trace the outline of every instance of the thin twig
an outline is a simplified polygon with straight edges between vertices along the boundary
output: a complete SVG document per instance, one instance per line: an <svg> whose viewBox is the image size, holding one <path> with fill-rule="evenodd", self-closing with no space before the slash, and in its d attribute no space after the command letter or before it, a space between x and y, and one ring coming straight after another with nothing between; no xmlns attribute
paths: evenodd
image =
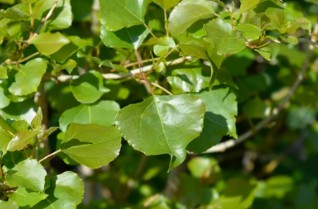
<svg viewBox="0 0 318 209"><path fill-rule="evenodd" d="M56 151L51 153L47 155L41 159L39 160L39 164L40 163L46 160L55 156L63 150L59 149L57 150Z"/></svg>
<svg viewBox="0 0 318 209"><path fill-rule="evenodd" d="M272 115L267 118L264 119L254 126L253 129L249 130L240 136L236 139L231 139L213 146L204 152L205 153L212 153L223 152L230 148L235 146L243 142L255 134L260 130L265 127L268 123L275 119L285 106L290 100L292 96L301 83L304 77L304 75L308 68L310 63L311 58L313 54L313 50L308 49L309 51L306 59L303 66L294 83L291 87L288 93L281 102L278 106L272 113Z"/></svg>
<svg viewBox="0 0 318 209"><path fill-rule="evenodd" d="M132 70L128 73L107 73L103 74L103 78L106 79L112 80L121 79L129 77L133 78L136 75L140 74L140 72L141 72L145 73L150 71L153 69L153 65L149 65L145 66L140 67L142 68L137 68ZM184 62L191 59L191 57L183 57L170 61L166 62L167 67L168 66L171 66L183 63ZM61 75L57 77L57 80L60 82L67 82L67 81L76 79L80 76L76 75Z"/></svg>
<svg viewBox="0 0 318 209"><path fill-rule="evenodd" d="M154 82L150 82L152 83L150 84L160 89L170 95L172 95L174 94L165 88Z"/></svg>
<svg viewBox="0 0 318 209"><path fill-rule="evenodd" d="M51 8L47 14L42 20L36 31L37 35L39 33L44 25L53 14L54 11L57 6L57 5L59 1L60 0L55 0Z"/></svg>

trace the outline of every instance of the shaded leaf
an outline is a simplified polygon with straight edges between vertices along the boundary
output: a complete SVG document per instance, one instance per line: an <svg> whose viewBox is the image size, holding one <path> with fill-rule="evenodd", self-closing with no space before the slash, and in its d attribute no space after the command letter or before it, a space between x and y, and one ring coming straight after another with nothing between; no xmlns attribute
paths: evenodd
<svg viewBox="0 0 318 209"><path fill-rule="evenodd" d="M61 131L65 131L67 127L70 123L87 124L97 124L101 125L108 126L114 125L114 120L116 115L120 109L119 105L114 101L100 101L99 103L91 105L85 105L83 104L73 108L66 110L61 116L59 120L60 126Z"/></svg>
<svg viewBox="0 0 318 209"><path fill-rule="evenodd" d="M231 24L223 20L218 18L218 19L213 20L206 24L205 27L206 30L208 35L208 39L212 42L216 50L218 55L226 54L230 54L237 53L244 49L246 47L244 39L234 30Z"/></svg>
<svg viewBox="0 0 318 209"><path fill-rule="evenodd" d="M149 2L148 0L100 0L101 22L108 30L112 31L116 31L125 27L132 27L130 26L145 24L144 20L144 16Z"/></svg>
<svg viewBox="0 0 318 209"><path fill-rule="evenodd" d="M43 59L39 58L37 58L28 62L23 66L19 70L15 75L15 80L11 85L8 90L13 94L19 96L27 95L36 92L38 87L39 86L42 79L42 77L46 71L47 66L47 62Z"/></svg>
<svg viewBox="0 0 318 209"><path fill-rule="evenodd" d="M1 109L9 105L10 104L10 100L6 95L4 92L4 90L1 86L0 88L0 109Z"/></svg>
<svg viewBox="0 0 318 209"><path fill-rule="evenodd" d="M215 6L214 2L203 0L186 0L188 1L183 1L174 8L171 13L169 17L169 30L174 37L183 33L193 24L199 20L204 19L210 18L214 16Z"/></svg>
<svg viewBox="0 0 318 209"><path fill-rule="evenodd" d="M8 186L14 187L16 186L20 187L20 186L33 191L43 191L44 189L45 180L46 172L42 165L36 160L27 159L22 161L17 164L11 169L7 171L6 175L6 179ZM31 167L32 168L32 172L30 172Z"/></svg>
<svg viewBox="0 0 318 209"><path fill-rule="evenodd" d="M64 137L62 141L61 147L61 151L77 162L85 165L91 168L97 168L107 164L113 160L118 156L121 145L121 137L119 131L114 127L109 127L93 124L71 124L66 131Z"/></svg>
<svg viewBox="0 0 318 209"><path fill-rule="evenodd" d="M123 136L133 148L142 152L148 155L153 155L168 154L177 159L172 166L177 166L185 159L186 153L185 148L191 141L199 135L202 129L203 121L203 117L205 110L205 106L202 100L193 95L179 95L175 96L154 96L147 99L140 103L127 106L120 110L116 118L116 122Z"/></svg>
<svg viewBox="0 0 318 209"><path fill-rule="evenodd" d="M206 112L204 118L204 123L203 130L199 137L192 142L189 147L190 150L196 152L202 152L221 141L223 136L228 135L235 137L237 137L236 130L236 121L235 117L237 114L237 104L236 97L233 91L229 88L221 88L220 89L216 89L207 92L203 92L198 95L206 104Z"/></svg>

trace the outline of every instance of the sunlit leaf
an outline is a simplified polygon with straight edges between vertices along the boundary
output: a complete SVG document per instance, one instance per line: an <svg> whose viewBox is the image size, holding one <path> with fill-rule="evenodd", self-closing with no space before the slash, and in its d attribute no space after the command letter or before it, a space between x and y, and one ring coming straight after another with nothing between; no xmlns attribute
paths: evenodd
<svg viewBox="0 0 318 209"><path fill-rule="evenodd" d="M153 0L153 2L154 2L164 9L169 9L173 7L178 4L180 0Z"/></svg>
<svg viewBox="0 0 318 209"><path fill-rule="evenodd" d="M32 40L32 45L33 43L38 50L38 51L45 55L50 55L56 52L69 43L70 43L70 40L68 39L60 33L58 32L56 33L42 33L37 36Z"/></svg>
<svg viewBox="0 0 318 209"><path fill-rule="evenodd" d="M71 89L73 94L76 99L77 100L82 103L92 103L96 101L105 93L109 91L109 89L105 88L103 85L103 78L101 74L99 72L95 71L89 71L89 72L81 76L77 79L72 81L71 85Z"/></svg>
<svg viewBox="0 0 318 209"><path fill-rule="evenodd" d="M49 30L53 30L64 29L70 27L72 23L72 19L73 15L72 14L72 10L70 0L65 0L61 1L57 1L57 5L52 15L48 20L47 26ZM47 0L42 2L40 1L36 1L34 8L33 13L38 20L42 20L42 18L46 16L48 11L52 8L56 1L54 0Z"/></svg>
<svg viewBox="0 0 318 209"><path fill-rule="evenodd" d="M108 127L95 124L71 124L66 131L64 137L62 141L61 147L61 151L77 162L85 165L92 168L98 168L102 166L107 164L113 160L118 156L121 145L121 139L119 131L114 127Z"/></svg>
<svg viewBox="0 0 318 209"><path fill-rule="evenodd" d="M203 117L205 110L205 106L202 100L195 96L191 95L179 95L177 96L154 96L147 99L140 103L127 106L119 112L116 118L117 124L123 136L133 148L142 152L148 155L153 155L168 154L177 159L172 166L178 166L185 158L186 153L185 150L186 146L195 138L199 135L202 129L203 121Z"/></svg>
<svg viewBox="0 0 318 209"><path fill-rule="evenodd" d="M244 39L234 30L231 24L219 18L209 22L209 23L205 25L205 28L207 32L209 40L212 42L216 50L218 55L226 54L230 54L237 53L244 49L246 47Z"/></svg>
<svg viewBox="0 0 318 209"><path fill-rule="evenodd" d="M17 164L11 169L7 171L6 176L6 181L8 185L12 187L19 186L23 187L26 189L34 191L43 191L44 189L45 180L46 172L42 165L36 160L32 159L27 159L22 161ZM30 172L30 168L32 168L32 172Z"/></svg>
<svg viewBox="0 0 318 209"><path fill-rule="evenodd" d="M135 49L139 48L139 47L148 35L150 31L143 26L133 26L129 28L124 28L114 32L110 30L109 30L103 25L102 24L101 31L101 38L104 44L109 47L118 48L131 48Z"/></svg>
<svg viewBox="0 0 318 209"><path fill-rule="evenodd" d="M25 207L27 206L32 207L39 202L47 197L48 195L43 192L35 192L29 191L22 187L19 187L15 192L9 195L10 200L12 200L18 204L20 206Z"/></svg>
<svg viewBox="0 0 318 209"><path fill-rule="evenodd" d="M116 115L120 108L118 104L114 101L102 101L98 103L90 105L85 105L83 104L73 108L66 110L61 116L59 120L61 131L65 131L67 127L70 123L89 124L97 124L106 126L110 126L114 124L114 120Z"/></svg>
<svg viewBox="0 0 318 209"><path fill-rule="evenodd" d="M145 24L144 20L144 16L149 2L148 0L100 0L101 16L101 22L108 30L112 31L116 31L125 27L132 27L130 26Z"/></svg>
<svg viewBox="0 0 318 209"><path fill-rule="evenodd" d="M15 80L9 88L9 91L13 94L19 96L27 95L36 92L38 87L39 86L42 79L42 77L46 71L47 66L47 62L43 59L39 58L37 58L28 62L23 66L19 70L15 75Z"/></svg>
<svg viewBox="0 0 318 209"><path fill-rule="evenodd" d="M213 2L205 0L186 0L188 1L183 1L174 8L171 13L169 17L169 31L170 31L172 35L176 36L183 33L193 24L198 20L210 18L214 16L215 9L215 5Z"/></svg>
<svg viewBox="0 0 318 209"><path fill-rule="evenodd" d="M82 181L76 173L69 171L68 171L61 174L57 175L56 183L54 191L54 196L59 199L65 199L77 204L81 203L82 198L84 193L84 186Z"/></svg>
<svg viewBox="0 0 318 209"><path fill-rule="evenodd" d="M260 0L240 0L241 3L239 11L241 13L243 13L255 8L258 4L259 4Z"/></svg>

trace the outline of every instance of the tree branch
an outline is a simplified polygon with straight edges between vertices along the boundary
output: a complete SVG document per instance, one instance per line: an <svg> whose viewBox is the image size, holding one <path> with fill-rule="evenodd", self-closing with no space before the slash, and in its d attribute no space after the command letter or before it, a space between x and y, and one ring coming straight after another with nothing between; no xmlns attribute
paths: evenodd
<svg viewBox="0 0 318 209"><path fill-rule="evenodd" d="M133 78L136 75L140 74L141 72L143 73L151 71L153 69L153 65L146 65L148 66L143 66L139 68L139 67L130 71L129 73L107 73L103 74L103 78L112 80L121 79L129 77ZM167 61L166 65L169 66L180 64L186 61L191 59L192 58L188 56L186 57L182 57L174 60L168 61ZM71 80L76 79L80 76L76 75L61 75L57 77L57 80L61 82L65 82Z"/></svg>
<svg viewBox="0 0 318 209"><path fill-rule="evenodd" d="M290 100L292 96L295 92L301 83L308 68L310 63L311 58L313 54L313 50L309 49L308 48L307 57L297 78L294 83L291 87L288 93L277 107L272 111L272 115L267 118L264 119L257 124L252 128L254 129L249 130L237 138L239 139L231 139L224 142L222 142L213 146L204 152L205 153L212 153L223 152L230 148L235 146L243 142L247 139L254 135L260 130L263 128L270 122L276 118L285 106Z"/></svg>

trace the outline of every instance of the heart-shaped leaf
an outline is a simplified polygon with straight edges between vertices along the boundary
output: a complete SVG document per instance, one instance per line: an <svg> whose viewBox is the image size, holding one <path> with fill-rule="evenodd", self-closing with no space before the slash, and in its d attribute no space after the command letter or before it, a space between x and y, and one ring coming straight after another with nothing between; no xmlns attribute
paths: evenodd
<svg viewBox="0 0 318 209"><path fill-rule="evenodd" d="M120 110L116 118L116 123L124 137L133 148L142 152L148 155L153 155L168 154L177 159L172 166L174 167L180 164L185 159L186 153L185 149L190 142L198 136L202 130L204 111L205 113L205 106L203 101L194 95L179 95L175 96L154 96L147 99L140 103L127 106Z"/></svg>
<svg viewBox="0 0 318 209"><path fill-rule="evenodd" d="M61 146L61 151L67 155L72 159L77 162L85 165L91 168L98 168L107 164L113 160L118 156L121 145L121 137L119 131L114 127L108 127L95 124L70 124L70 125L65 133Z"/></svg>

